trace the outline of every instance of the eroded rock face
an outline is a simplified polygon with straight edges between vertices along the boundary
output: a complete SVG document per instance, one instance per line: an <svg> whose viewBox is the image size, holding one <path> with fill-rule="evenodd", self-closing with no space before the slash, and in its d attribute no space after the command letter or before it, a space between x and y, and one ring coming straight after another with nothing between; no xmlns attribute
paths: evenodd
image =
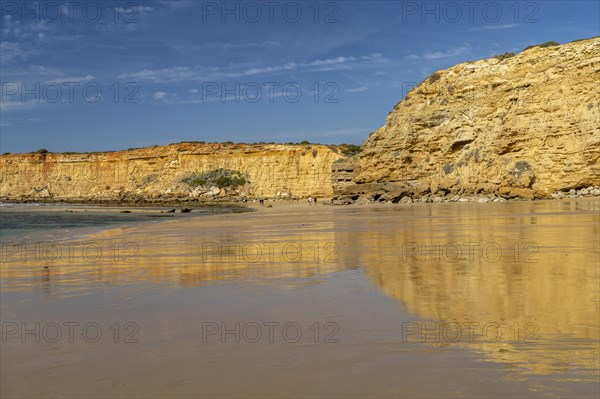
<svg viewBox="0 0 600 399"><path fill-rule="evenodd" d="M306 196L310 195L323 197L332 196L331 167L334 161L343 157L336 148L321 145L233 144L206 144L183 143L171 145L104 153L60 154L56 153L36 154L9 154L0 157L0 197L7 199L103 199L130 200L191 198L208 199L216 197L247 196ZM249 183L234 189L222 189L212 186L194 188L180 181L191 173L206 172L219 168L237 170L241 172Z"/></svg>
<svg viewBox="0 0 600 399"><path fill-rule="evenodd" d="M398 202L403 196L448 198L452 196L477 195L508 198L550 198L552 193L600 185L600 38L594 38L558 46L530 48L515 56L501 60L494 58L461 64L434 74L413 89L390 113L384 126L372 133L362 146L362 151L345 170L354 169L351 185L344 176L344 184L335 184L334 189L339 201L360 198ZM341 179L336 178L338 171L334 169L334 183Z"/></svg>

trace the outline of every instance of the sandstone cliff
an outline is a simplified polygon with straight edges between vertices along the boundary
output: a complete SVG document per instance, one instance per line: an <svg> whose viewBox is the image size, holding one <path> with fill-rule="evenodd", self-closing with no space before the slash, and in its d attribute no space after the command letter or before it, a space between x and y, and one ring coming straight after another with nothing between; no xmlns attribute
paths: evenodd
<svg viewBox="0 0 600 399"><path fill-rule="evenodd" d="M249 196L282 197L315 195L324 197L332 195L331 168L333 162L343 157L336 148L321 145L235 144L209 144L181 143L165 146L160 146L116 152L67 154L51 153L8 154L0 157L0 197L6 199L92 199L106 200L175 199L195 198L206 199L221 196ZM206 172L220 168L240 171L248 183L233 190L228 190L211 187L204 189L191 187L180 180L193 173Z"/></svg>
<svg viewBox="0 0 600 399"><path fill-rule="evenodd" d="M474 62L467 62L435 73L414 88L388 115L385 126L372 133L362 146L362 152L350 161L346 160L334 165L334 188L339 204L356 200L398 202L403 197L409 201L416 198L445 199L473 195L510 198L548 198L554 192L600 185L600 38L594 38L557 46L538 46L527 49L515 56L508 54Z"/></svg>
<svg viewBox="0 0 600 399"><path fill-rule="evenodd" d="M582 194L600 194L598 189L585 189L600 184L600 39L594 38L557 46L539 46L527 49L515 56L505 55L474 62L467 62L435 73L412 90L391 111L384 126L372 133L362 146L360 154L350 159L343 157L339 148L316 145L236 144L204 144L186 143L117 152L76 154L11 154L0 156L0 199L110 199L114 200L208 198L219 196L337 196L335 203L379 201L383 202L456 200L461 196L478 196L482 199L507 198L548 198L556 192L583 189ZM240 171L248 183L234 191L214 187L193 188L181 181L191 174L220 168Z"/></svg>

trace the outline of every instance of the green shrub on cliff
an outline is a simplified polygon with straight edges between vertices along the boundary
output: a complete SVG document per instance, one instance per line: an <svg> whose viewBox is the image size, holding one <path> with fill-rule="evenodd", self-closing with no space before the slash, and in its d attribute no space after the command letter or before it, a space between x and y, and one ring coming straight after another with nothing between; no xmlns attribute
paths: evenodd
<svg viewBox="0 0 600 399"><path fill-rule="evenodd" d="M531 171L532 169L530 165L527 161L520 161L516 162L513 169L511 173L519 177L526 171Z"/></svg>
<svg viewBox="0 0 600 399"><path fill-rule="evenodd" d="M532 48L538 47L543 48L555 46L559 46L561 44L559 43L554 41L550 41L538 45L534 45L526 47L523 51L525 51Z"/></svg>
<svg viewBox="0 0 600 399"><path fill-rule="evenodd" d="M341 151L343 155L349 157L357 154L361 152L361 147L358 145L347 144L343 144L341 145L342 149Z"/></svg>
<svg viewBox="0 0 600 399"><path fill-rule="evenodd" d="M561 44L559 43L554 41L550 41L539 45L539 47L546 48L544 47L558 46Z"/></svg>
<svg viewBox="0 0 600 399"><path fill-rule="evenodd" d="M493 58L495 58L500 61L502 61L506 59L511 58L515 56L515 53L513 52L505 52L505 53L494 55Z"/></svg>
<svg viewBox="0 0 600 399"><path fill-rule="evenodd" d="M37 149L36 153L43 154L45 154L49 152L47 149L43 148L42 148L38 150Z"/></svg>
<svg viewBox="0 0 600 399"><path fill-rule="evenodd" d="M247 181L240 171L225 169L217 169L202 173L194 173L187 176L180 181L192 187L195 187L205 185L212 185L220 188L227 187L236 188L236 187L245 185Z"/></svg>
<svg viewBox="0 0 600 399"><path fill-rule="evenodd" d="M432 84L441 79L441 75L439 72L435 72L429 76L426 80L428 81L428 83Z"/></svg>
<svg viewBox="0 0 600 399"><path fill-rule="evenodd" d="M593 39L600 38L600 36L593 36L595 37L587 38L582 38L573 40L570 42L568 43L572 43L588 40Z"/></svg>

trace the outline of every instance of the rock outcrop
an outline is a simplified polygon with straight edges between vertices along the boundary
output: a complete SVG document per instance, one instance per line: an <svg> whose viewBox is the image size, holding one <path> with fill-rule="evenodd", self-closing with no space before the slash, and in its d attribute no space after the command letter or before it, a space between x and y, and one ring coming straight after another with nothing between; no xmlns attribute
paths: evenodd
<svg viewBox="0 0 600 399"><path fill-rule="evenodd" d="M388 115L385 126L372 133L361 147L361 153L340 167L334 163L333 178L337 203L361 202L395 202L427 199L432 202L468 196L477 196L489 198L551 198L551 194L600 185L600 37L556 46L538 46L527 49L517 55L508 54L474 62L467 62L435 73L414 88Z"/></svg>
<svg viewBox="0 0 600 399"><path fill-rule="evenodd" d="M64 200L97 200L140 201L159 199L204 199L240 197L301 197L311 195L327 197L332 195L331 172L333 162L343 157L338 147L309 144L288 145L270 144L211 144L181 143L172 145L103 153L36 153L4 155L0 157L0 198L7 200ZM194 173L209 172L218 169L228 169L241 172L247 183L232 189L212 186L202 187L193 187L181 181Z"/></svg>

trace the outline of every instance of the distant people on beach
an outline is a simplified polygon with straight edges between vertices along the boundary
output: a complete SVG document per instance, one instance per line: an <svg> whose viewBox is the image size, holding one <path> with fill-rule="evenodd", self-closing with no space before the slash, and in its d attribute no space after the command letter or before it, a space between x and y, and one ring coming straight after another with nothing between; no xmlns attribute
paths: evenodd
<svg viewBox="0 0 600 399"><path fill-rule="evenodd" d="M308 198L308 203L310 207L312 204L312 198L310 195Z"/></svg>
<svg viewBox="0 0 600 399"><path fill-rule="evenodd" d="M317 197L314 197L313 201L314 199L314 204L317 205Z"/></svg>
<svg viewBox="0 0 600 399"><path fill-rule="evenodd" d="M260 198L262 199L259 199L259 204L263 206L264 206L264 199Z"/></svg>

